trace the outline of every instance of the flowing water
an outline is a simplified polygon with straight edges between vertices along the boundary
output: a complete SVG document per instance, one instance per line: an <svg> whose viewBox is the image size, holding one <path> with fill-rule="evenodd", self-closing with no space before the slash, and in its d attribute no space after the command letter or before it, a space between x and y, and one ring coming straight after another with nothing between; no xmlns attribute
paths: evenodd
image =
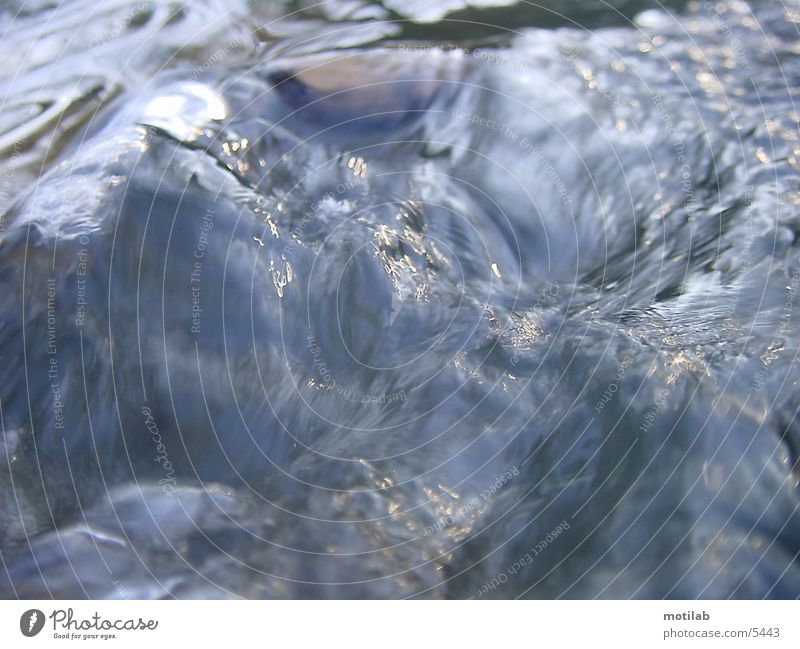
<svg viewBox="0 0 800 649"><path fill-rule="evenodd" d="M6 597L535 597L797 597L800 593L800 433L797 365L800 273L800 110L793 102L800 86L800 4L776 2L614 2L532 3L500 0L285 2L6 2L0 22L0 151L0 416L0 594Z"/></svg>

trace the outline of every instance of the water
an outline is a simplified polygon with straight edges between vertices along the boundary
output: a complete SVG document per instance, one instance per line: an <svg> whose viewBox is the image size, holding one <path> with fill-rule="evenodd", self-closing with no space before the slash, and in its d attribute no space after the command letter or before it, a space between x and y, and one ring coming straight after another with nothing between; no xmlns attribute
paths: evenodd
<svg viewBox="0 0 800 649"><path fill-rule="evenodd" d="M787 3L574 3L566 16L522 3L398 2L375 4L108 2L90 10L75 3L7 4L2 23L2 239L0 243L0 456L0 592L6 597L569 597L798 597L800 563L797 289L800 285L797 96L800 6Z"/></svg>

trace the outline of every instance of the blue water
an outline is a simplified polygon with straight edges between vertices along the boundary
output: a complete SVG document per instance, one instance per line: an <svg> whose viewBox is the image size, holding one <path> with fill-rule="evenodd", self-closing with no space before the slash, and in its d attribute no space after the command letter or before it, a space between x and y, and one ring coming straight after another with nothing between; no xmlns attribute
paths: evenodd
<svg viewBox="0 0 800 649"><path fill-rule="evenodd" d="M800 4L777 2L575 3L562 15L553 3L467 2L179 3L5 3L1 31L0 230L0 594L5 597L116 598L220 597L641 598L800 597L800 433L797 384L800 199L800 111L794 102L800 82Z"/></svg>

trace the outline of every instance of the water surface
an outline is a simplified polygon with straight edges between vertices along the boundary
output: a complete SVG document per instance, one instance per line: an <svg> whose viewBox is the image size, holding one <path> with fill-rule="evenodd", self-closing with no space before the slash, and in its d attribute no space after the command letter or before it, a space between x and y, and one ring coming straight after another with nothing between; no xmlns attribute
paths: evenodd
<svg viewBox="0 0 800 649"><path fill-rule="evenodd" d="M0 546L4 597L275 597L794 598L800 595L800 564L797 289L800 285L797 96L800 7L790 3L579 2L560 15L556 3L387 1L319 3L7 3L2 19L0 251Z"/></svg>

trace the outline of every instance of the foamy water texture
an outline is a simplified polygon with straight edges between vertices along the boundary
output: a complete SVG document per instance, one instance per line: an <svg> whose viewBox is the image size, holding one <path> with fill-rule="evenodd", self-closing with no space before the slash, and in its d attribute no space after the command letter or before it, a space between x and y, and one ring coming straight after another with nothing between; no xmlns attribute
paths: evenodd
<svg viewBox="0 0 800 649"><path fill-rule="evenodd" d="M800 86L800 5L794 2L572 2L568 10L509 1L260 3L159 2L7 3L0 25L0 151L0 416L0 595L9 598L324 597L531 598L794 598L800 595L800 436L797 356L800 318L800 111L794 102Z"/></svg>

